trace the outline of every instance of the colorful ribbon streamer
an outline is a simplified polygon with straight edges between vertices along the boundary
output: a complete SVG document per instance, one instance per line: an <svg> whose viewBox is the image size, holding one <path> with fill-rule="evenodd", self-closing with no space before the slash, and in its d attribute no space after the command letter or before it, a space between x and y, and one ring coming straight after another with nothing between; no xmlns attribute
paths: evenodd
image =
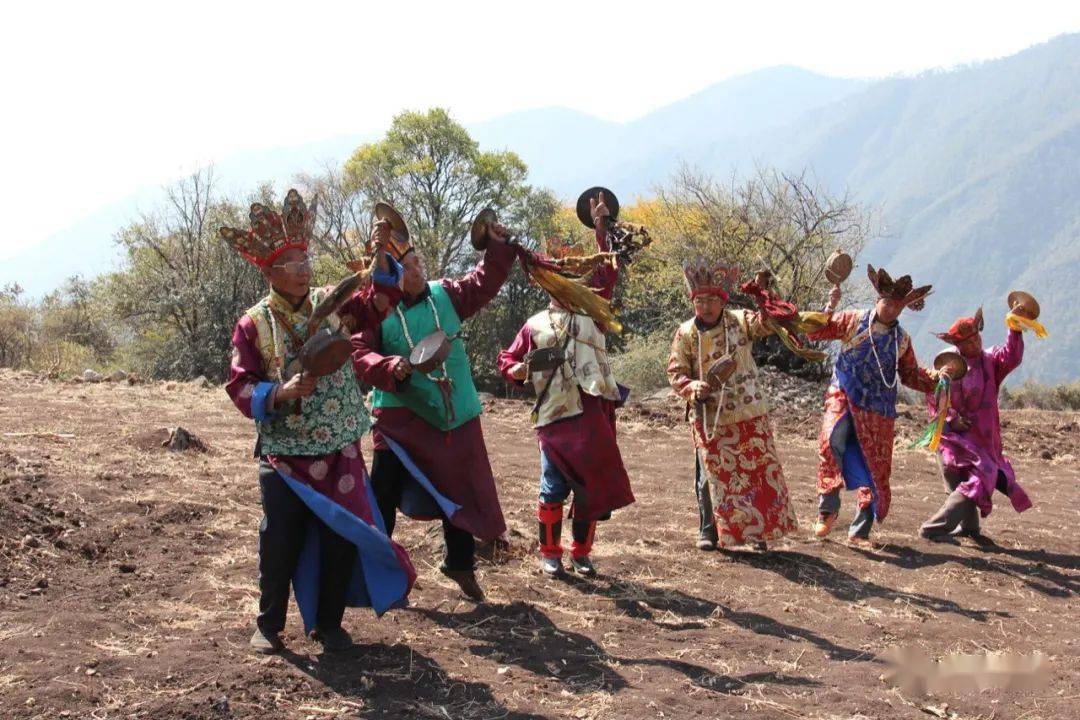
<svg viewBox="0 0 1080 720"><path fill-rule="evenodd" d="M932 451L937 451L946 422L946 418L950 405L950 378L942 376L939 380L935 390L935 399L936 413L934 419L924 430L921 436L909 446L909 448L924 447Z"/></svg>
<svg viewBox="0 0 1080 720"><path fill-rule="evenodd" d="M1044 338L1048 337L1048 333L1044 326L1036 320L1030 319L1011 312L1006 315L1005 322L1007 327L1011 330L1022 332L1026 329L1033 330L1037 338Z"/></svg>

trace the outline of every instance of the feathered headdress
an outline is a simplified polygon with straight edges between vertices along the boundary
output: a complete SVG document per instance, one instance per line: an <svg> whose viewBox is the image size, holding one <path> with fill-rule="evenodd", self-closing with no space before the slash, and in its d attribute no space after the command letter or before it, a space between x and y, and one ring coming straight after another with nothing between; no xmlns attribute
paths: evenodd
<svg viewBox="0 0 1080 720"><path fill-rule="evenodd" d="M737 286L739 275L739 269L734 266L728 266L709 263L703 260L684 263L683 268L684 279L688 290L692 299L700 295L712 295L721 297L726 301L729 297L731 291Z"/></svg>
<svg viewBox="0 0 1080 720"><path fill-rule="evenodd" d="M881 298L896 300L917 311L923 309L925 297L932 293L932 286L928 285L914 288L912 279L910 275L905 275L895 280L882 268L876 270L872 265L868 265L867 270L870 281Z"/></svg>
<svg viewBox="0 0 1080 720"><path fill-rule="evenodd" d="M251 263L263 268L270 266L285 251L293 248L307 250L312 237L318 198L313 198L310 208L306 205L297 190L291 188L286 195L281 214L259 203L252 203L249 214L251 229L243 230L225 226L219 228L219 234L230 246Z"/></svg>

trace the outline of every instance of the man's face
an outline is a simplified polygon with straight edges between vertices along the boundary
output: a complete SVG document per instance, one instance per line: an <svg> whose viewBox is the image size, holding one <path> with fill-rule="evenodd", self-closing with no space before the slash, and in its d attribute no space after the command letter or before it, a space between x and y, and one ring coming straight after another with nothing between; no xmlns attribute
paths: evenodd
<svg viewBox="0 0 1080 720"><path fill-rule="evenodd" d="M310 260L306 252L298 248L291 248L280 255L271 266L263 269L263 273L273 287L280 292L299 298L307 294L309 288L312 275Z"/></svg>
<svg viewBox="0 0 1080 720"><path fill-rule="evenodd" d="M699 295L692 299L695 316L705 324L710 326L715 324L719 319L722 312L727 302L722 297L714 295Z"/></svg>
<svg viewBox="0 0 1080 720"><path fill-rule="evenodd" d="M881 323L890 324L897 320L905 307L905 305L902 301L888 298L879 298L875 307L875 316Z"/></svg>
<svg viewBox="0 0 1080 720"><path fill-rule="evenodd" d="M415 251L407 253L401 261L403 269L402 287L405 293L411 296L416 296L423 292L427 282L420 259Z"/></svg>
<svg viewBox="0 0 1080 720"><path fill-rule="evenodd" d="M980 334L976 333L966 339L956 343L957 350L966 358L976 357L981 354L983 348Z"/></svg>

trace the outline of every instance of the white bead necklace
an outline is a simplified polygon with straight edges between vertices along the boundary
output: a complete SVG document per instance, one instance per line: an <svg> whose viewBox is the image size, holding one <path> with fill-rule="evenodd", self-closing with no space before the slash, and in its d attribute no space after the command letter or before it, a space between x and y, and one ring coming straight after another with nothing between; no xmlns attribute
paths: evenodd
<svg viewBox="0 0 1080 720"><path fill-rule="evenodd" d="M410 352L416 347L408 327L404 314L401 309L400 303L394 307L398 317L404 333ZM426 298L427 303L431 310L437 330L442 330L438 312L430 294ZM436 382L436 378L430 373L424 373L425 377ZM443 371L444 378L445 376L445 362L439 366Z"/></svg>
<svg viewBox="0 0 1080 720"><path fill-rule="evenodd" d="M873 356L874 356L880 376L884 385L889 389L896 389L899 378L898 374L899 358L899 344L897 326L892 327L894 342L894 352L895 358L894 375L891 382L885 378L884 370L881 363L877 352L873 334L873 328L876 317L876 308L871 311L869 321L868 332Z"/></svg>

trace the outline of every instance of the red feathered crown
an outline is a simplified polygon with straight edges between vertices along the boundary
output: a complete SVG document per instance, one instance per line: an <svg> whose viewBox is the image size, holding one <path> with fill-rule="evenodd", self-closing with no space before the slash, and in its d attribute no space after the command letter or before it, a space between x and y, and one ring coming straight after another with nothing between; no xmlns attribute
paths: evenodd
<svg viewBox="0 0 1080 720"><path fill-rule="evenodd" d="M317 205L317 198L313 198L310 207L306 206L298 191L291 188L286 195L281 214L259 203L252 203L249 214L251 230L242 230L224 226L219 229L219 234L230 246L250 262L260 267L268 267L286 250L296 248L306 251L312 236Z"/></svg>
<svg viewBox="0 0 1080 720"><path fill-rule="evenodd" d="M984 324L982 308L980 307L973 317L964 317L956 320L946 333L933 333L938 337L947 343L955 345L971 338L980 333L984 329Z"/></svg>
<svg viewBox="0 0 1080 720"><path fill-rule="evenodd" d="M684 279L692 299L700 295L715 295L727 299L731 291L738 284L739 272L738 267L712 264L702 260L685 263L683 267Z"/></svg>
<svg viewBox="0 0 1080 720"><path fill-rule="evenodd" d="M881 298L897 300L917 311L923 309L925 297L932 293L932 286L930 285L913 288L913 282L910 275L904 275L894 281L884 268L875 270L872 265L868 265L867 270L870 281Z"/></svg>

